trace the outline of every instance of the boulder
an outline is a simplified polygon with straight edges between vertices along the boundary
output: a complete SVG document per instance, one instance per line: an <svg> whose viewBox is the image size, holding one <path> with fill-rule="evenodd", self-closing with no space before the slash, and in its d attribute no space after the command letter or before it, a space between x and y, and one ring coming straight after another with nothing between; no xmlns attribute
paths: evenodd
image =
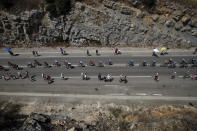
<svg viewBox="0 0 197 131"><path fill-rule="evenodd" d="M116 2L109 0L104 0L103 2L105 7L115 10L119 9L118 8L118 4Z"/></svg>
<svg viewBox="0 0 197 131"><path fill-rule="evenodd" d="M175 30L179 31L179 29L180 31L183 26L182 23L176 23L175 26Z"/></svg>
<svg viewBox="0 0 197 131"><path fill-rule="evenodd" d="M22 131L43 131L43 130L40 124L35 120L28 118L27 118L20 129Z"/></svg>
<svg viewBox="0 0 197 131"><path fill-rule="evenodd" d="M47 116L42 114L32 113L30 114L30 118L39 122L41 122L45 123L50 121L50 118Z"/></svg>
<svg viewBox="0 0 197 131"><path fill-rule="evenodd" d="M195 30L194 28L191 32L193 36L197 37L197 27Z"/></svg>
<svg viewBox="0 0 197 131"><path fill-rule="evenodd" d="M152 20L155 22L157 22L159 18L160 17L156 14L154 15L152 15Z"/></svg>
<svg viewBox="0 0 197 131"><path fill-rule="evenodd" d="M129 15L133 14L133 10L130 8L126 6L122 6L121 11L122 14Z"/></svg>
<svg viewBox="0 0 197 131"><path fill-rule="evenodd" d="M186 32L191 31L191 27L188 25L184 27L181 29L181 32Z"/></svg>
<svg viewBox="0 0 197 131"><path fill-rule="evenodd" d="M190 22L191 18L189 15L184 15L186 16L183 16L181 20L184 26L185 25L186 25Z"/></svg>
<svg viewBox="0 0 197 131"><path fill-rule="evenodd" d="M182 11L174 11L172 16L175 21L178 22L181 18L183 15Z"/></svg>

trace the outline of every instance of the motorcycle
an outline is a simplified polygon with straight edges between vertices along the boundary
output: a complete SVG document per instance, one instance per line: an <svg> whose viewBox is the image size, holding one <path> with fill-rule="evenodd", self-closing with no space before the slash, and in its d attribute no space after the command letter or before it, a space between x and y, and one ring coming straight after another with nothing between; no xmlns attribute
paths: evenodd
<svg viewBox="0 0 197 131"><path fill-rule="evenodd" d="M127 76L123 76L122 78L121 76L119 82L121 83L122 82L127 83L128 81L126 77Z"/></svg>
<svg viewBox="0 0 197 131"><path fill-rule="evenodd" d="M129 66L134 66L134 61L132 59L129 63Z"/></svg>
<svg viewBox="0 0 197 131"><path fill-rule="evenodd" d="M81 76L82 80L89 80L91 78L89 77L88 77L86 73L81 73Z"/></svg>
<svg viewBox="0 0 197 131"><path fill-rule="evenodd" d="M53 65L58 67L62 65L57 61L55 61Z"/></svg>
<svg viewBox="0 0 197 131"><path fill-rule="evenodd" d="M34 65L37 66L42 66L42 64L36 60L34 60Z"/></svg>
<svg viewBox="0 0 197 131"><path fill-rule="evenodd" d="M10 70L0 65L0 70L8 71Z"/></svg>
<svg viewBox="0 0 197 131"><path fill-rule="evenodd" d="M46 75L42 73L42 75L43 79L47 81L49 85L50 84L54 82L54 78L53 80L50 75Z"/></svg>
<svg viewBox="0 0 197 131"><path fill-rule="evenodd" d="M27 67L31 68L35 68L35 65L32 63L30 61L27 65Z"/></svg>
<svg viewBox="0 0 197 131"><path fill-rule="evenodd" d="M157 72L154 76L154 80L157 81L159 81L159 74Z"/></svg>
<svg viewBox="0 0 197 131"><path fill-rule="evenodd" d="M104 81L107 82L112 82L113 80L113 78L112 77L107 75L108 76L104 76Z"/></svg>
<svg viewBox="0 0 197 131"><path fill-rule="evenodd" d="M94 61L90 60L89 63L90 66L95 66L95 65Z"/></svg>
<svg viewBox="0 0 197 131"><path fill-rule="evenodd" d="M176 62L171 63L173 64L168 64L168 68L176 68Z"/></svg>
<svg viewBox="0 0 197 131"><path fill-rule="evenodd" d="M142 66L145 66L143 67L147 66L147 62L145 61L143 61Z"/></svg>
<svg viewBox="0 0 197 131"><path fill-rule="evenodd" d="M9 62L8 61L8 66L9 66L17 70L22 70L24 68L17 66L19 65Z"/></svg>
<svg viewBox="0 0 197 131"><path fill-rule="evenodd" d="M45 61L44 63L44 67L49 68L52 66L50 65Z"/></svg>
<svg viewBox="0 0 197 131"><path fill-rule="evenodd" d="M85 65L81 60L79 63L80 68L81 67L85 67Z"/></svg>
<svg viewBox="0 0 197 131"><path fill-rule="evenodd" d="M111 59L109 59L108 62L109 65L113 65L113 63Z"/></svg>

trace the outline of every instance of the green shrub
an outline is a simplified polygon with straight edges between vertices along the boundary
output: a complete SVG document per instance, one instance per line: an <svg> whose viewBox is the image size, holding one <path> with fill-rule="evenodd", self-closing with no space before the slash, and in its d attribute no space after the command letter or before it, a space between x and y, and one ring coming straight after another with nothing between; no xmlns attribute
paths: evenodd
<svg viewBox="0 0 197 131"><path fill-rule="evenodd" d="M14 5L14 1L12 0L0 0L0 8L4 8L8 9L12 7Z"/></svg>
<svg viewBox="0 0 197 131"><path fill-rule="evenodd" d="M49 13L50 12L51 15L55 17L58 16L67 14L70 10L71 8L71 0L46 0L47 4L48 3L46 7L46 9Z"/></svg>
<svg viewBox="0 0 197 131"><path fill-rule="evenodd" d="M46 0L47 3L52 3L56 0Z"/></svg>
<svg viewBox="0 0 197 131"><path fill-rule="evenodd" d="M149 7L151 7L155 4L156 0L141 0L143 4Z"/></svg>
<svg viewBox="0 0 197 131"><path fill-rule="evenodd" d="M53 16L56 16L57 15L56 10L56 5L53 3L51 3L46 6L46 11L51 12L49 13Z"/></svg>

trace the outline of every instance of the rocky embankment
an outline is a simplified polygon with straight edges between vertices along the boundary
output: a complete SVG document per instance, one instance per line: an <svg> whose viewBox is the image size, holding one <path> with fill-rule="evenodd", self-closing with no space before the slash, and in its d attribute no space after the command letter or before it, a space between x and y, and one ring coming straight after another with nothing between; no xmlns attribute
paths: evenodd
<svg viewBox="0 0 197 131"><path fill-rule="evenodd" d="M93 2L87 2L82 0L82 2L75 2L71 10L68 15L58 17L58 18L51 17L48 12L37 10L26 11L16 15L1 11L0 14L0 41L2 45L50 45L54 43L61 42L76 46L94 45L99 46L125 45L128 46L148 46L167 45L171 47L189 47L197 45L197 10L186 7L178 3L173 2L169 0L158 0L152 9L146 9L140 0L127 0L123 2L115 0L96 0Z"/></svg>
<svg viewBox="0 0 197 131"><path fill-rule="evenodd" d="M76 105L70 106L62 104L58 106L50 104L38 105L25 106L19 110L20 107L10 103L6 104L1 105L0 126L2 131L131 131L145 131L161 130L172 131L197 131L197 108L191 102L188 106L186 105L133 105L127 106L111 104L105 105ZM26 112L28 108L38 113L30 113L24 114L24 109ZM35 109L39 107L39 110ZM18 108L16 111L16 107Z"/></svg>

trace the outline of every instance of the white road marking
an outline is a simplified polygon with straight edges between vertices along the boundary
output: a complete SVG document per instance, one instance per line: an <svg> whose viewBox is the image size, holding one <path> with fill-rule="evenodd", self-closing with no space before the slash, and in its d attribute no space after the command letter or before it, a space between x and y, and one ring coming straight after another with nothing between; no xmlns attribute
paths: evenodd
<svg viewBox="0 0 197 131"><path fill-rule="evenodd" d="M126 94L121 93L119 94L108 94L106 95L113 96L126 96Z"/></svg>
<svg viewBox="0 0 197 131"><path fill-rule="evenodd" d="M162 94L151 94L154 96L162 96Z"/></svg>
<svg viewBox="0 0 197 131"><path fill-rule="evenodd" d="M121 85L105 85L103 86L110 87L116 87Z"/></svg>
<svg viewBox="0 0 197 131"><path fill-rule="evenodd" d="M147 96L147 94L145 93L136 93L137 96Z"/></svg>

